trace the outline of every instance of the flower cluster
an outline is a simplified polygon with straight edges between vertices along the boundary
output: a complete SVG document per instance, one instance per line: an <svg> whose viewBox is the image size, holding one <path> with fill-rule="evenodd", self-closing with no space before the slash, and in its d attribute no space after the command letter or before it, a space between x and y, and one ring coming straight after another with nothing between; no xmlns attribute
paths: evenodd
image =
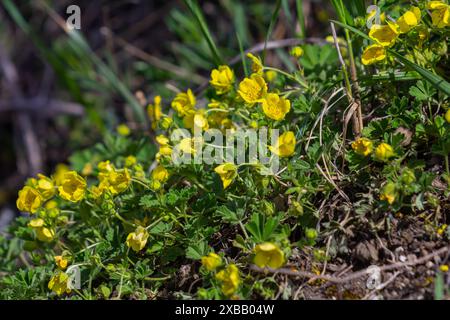
<svg viewBox="0 0 450 320"><path fill-rule="evenodd" d="M394 46L397 43L404 43L403 35L409 35L408 42L415 42L420 46L426 39L430 37L429 32L436 32L440 29L446 28L450 26L450 6L442 1L429 1L426 7L422 10L418 7L412 6L407 10L396 20L386 19L384 13L383 19L380 19L383 24L375 24L371 26L368 35L374 43L366 47L362 53L361 60L364 65L370 65L381 61L385 61L388 55L387 49ZM431 30L427 23L424 18L427 14L427 9L431 14ZM373 12L367 19L372 19ZM411 37L416 39L414 41L410 41Z"/></svg>

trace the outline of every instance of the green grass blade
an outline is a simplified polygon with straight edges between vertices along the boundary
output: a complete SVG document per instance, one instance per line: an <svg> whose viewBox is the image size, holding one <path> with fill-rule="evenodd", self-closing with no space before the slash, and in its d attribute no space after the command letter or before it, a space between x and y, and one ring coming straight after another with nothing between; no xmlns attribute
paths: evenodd
<svg viewBox="0 0 450 320"><path fill-rule="evenodd" d="M279 13L281 6L282 1L281 0L277 0L274 12L273 12L269 26L265 41L264 45L264 49L262 55L262 62L264 65L265 57L266 53L267 43L270 38L273 28L278 18Z"/></svg>
<svg viewBox="0 0 450 320"><path fill-rule="evenodd" d="M296 0L296 4L297 18L300 28L300 35L299 33L300 38L305 38L306 36L306 29L304 13L303 8L303 0Z"/></svg>
<svg viewBox="0 0 450 320"><path fill-rule="evenodd" d="M443 92L450 97L450 83L445 80L441 77L425 69L413 62L407 59L398 53L392 50L388 50L392 55L396 57L399 61L408 67L414 70L422 76L426 80L429 82L439 90Z"/></svg>
<svg viewBox="0 0 450 320"><path fill-rule="evenodd" d="M244 73L246 77L249 75L246 62L245 55L245 54L240 37L238 33L236 31L236 35L239 47L240 53L241 58L243 67Z"/></svg>
<svg viewBox="0 0 450 320"><path fill-rule="evenodd" d="M223 64L223 60L217 47L214 41L201 11L196 1L194 0L183 0L191 12L199 26L207 42L213 56L214 62L218 65Z"/></svg>

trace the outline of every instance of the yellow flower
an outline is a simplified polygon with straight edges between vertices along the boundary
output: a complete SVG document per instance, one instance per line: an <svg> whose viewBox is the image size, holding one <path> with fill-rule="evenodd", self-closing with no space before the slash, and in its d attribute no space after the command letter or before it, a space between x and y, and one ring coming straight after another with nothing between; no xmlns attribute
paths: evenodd
<svg viewBox="0 0 450 320"><path fill-rule="evenodd" d="M36 235L38 239L39 240L43 242L48 242L52 241L55 235L55 231L52 229L45 227L44 226L44 220L40 218L39 218L31 220L28 224L28 225L36 231Z"/></svg>
<svg viewBox="0 0 450 320"><path fill-rule="evenodd" d="M66 269L68 264L68 260L63 257L64 256L60 255L58 256L54 256L55 264L58 265L56 266L62 270Z"/></svg>
<svg viewBox="0 0 450 320"><path fill-rule="evenodd" d="M107 160L98 163L97 167L99 171L104 173L113 171L114 169L113 163L112 165L109 160Z"/></svg>
<svg viewBox="0 0 450 320"><path fill-rule="evenodd" d="M276 72L272 70L269 70L265 72L265 77L268 82L272 82L276 79L277 75L277 73Z"/></svg>
<svg viewBox="0 0 450 320"><path fill-rule="evenodd" d="M149 104L147 107L147 113L153 130L155 130L159 121L160 120L162 116L161 102L161 98L159 95L154 97L154 104Z"/></svg>
<svg viewBox="0 0 450 320"><path fill-rule="evenodd" d="M288 157L294 154L295 150L296 141L294 133L292 131L288 131L279 136L279 137L275 146L270 146L269 149L274 153L281 157Z"/></svg>
<svg viewBox="0 0 450 320"><path fill-rule="evenodd" d="M173 121L172 118L168 117L164 117L164 119L163 117L160 123L160 126L161 128L166 130L169 129Z"/></svg>
<svg viewBox="0 0 450 320"><path fill-rule="evenodd" d="M223 188L226 189L231 183L237 175L237 170L236 166L232 163L225 163L216 167L214 170L220 177L222 181L223 185Z"/></svg>
<svg viewBox="0 0 450 320"><path fill-rule="evenodd" d="M444 224L438 228L437 231L438 235L442 236L445 232L447 230L448 226L447 224Z"/></svg>
<svg viewBox="0 0 450 320"><path fill-rule="evenodd" d="M124 162L125 167L131 167L137 163L137 160L135 156L131 155L130 155L125 158L125 164Z"/></svg>
<svg viewBox="0 0 450 320"><path fill-rule="evenodd" d="M195 144L194 138L183 138L179 143L179 150L186 154L194 154L196 153L195 146L194 142Z"/></svg>
<svg viewBox="0 0 450 320"><path fill-rule="evenodd" d="M188 89L188 90L185 94L184 92L178 93L172 102L171 107L177 112L179 116L183 117L191 110L193 110L196 103L196 99L194 95L191 90L192 89Z"/></svg>
<svg viewBox="0 0 450 320"><path fill-rule="evenodd" d="M152 179L162 182L165 182L169 177L169 173L162 165L158 165L157 168L156 166L152 172Z"/></svg>
<svg viewBox="0 0 450 320"><path fill-rule="evenodd" d="M410 31L413 27L417 26L421 19L421 13L420 8L412 6L410 10L406 11L396 22L399 28L399 32L402 33L406 33Z"/></svg>
<svg viewBox="0 0 450 320"><path fill-rule="evenodd" d="M392 157L395 155L393 148L389 144L385 143L382 143L377 146L377 147L374 154L375 155L375 159L383 162L387 161Z"/></svg>
<svg viewBox="0 0 450 320"><path fill-rule="evenodd" d="M62 181L63 177L66 172L70 171L69 167L67 165L59 163L56 167L55 172L52 177L55 182L56 185L60 185Z"/></svg>
<svg viewBox="0 0 450 320"><path fill-rule="evenodd" d="M206 112L202 109L203 110L199 110L195 111L193 110L187 113L186 115L183 119L183 123L186 129L194 129L195 127L199 128L203 130L207 130L208 128L208 121L204 114Z"/></svg>
<svg viewBox="0 0 450 320"><path fill-rule="evenodd" d="M358 139L351 144L352 148L355 152L356 153L363 156L366 156L372 153L373 149L373 142L366 138L360 138Z"/></svg>
<svg viewBox="0 0 450 320"><path fill-rule="evenodd" d="M240 97L247 103L251 105L262 101L267 92L267 85L263 77L255 73L249 77L240 82L238 92Z"/></svg>
<svg viewBox="0 0 450 320"><path fill-rule="evenodd" d="M377 15L377 10L375 9L371 11L370 11L366 17L366 21L372 20L372 19L375 15L376 13ZM386 16L384 12L380 14L380 22L383 23L385 22Z"/></svg>
<svg viewBox="0 0 450 320"><path fill-rule="evenodd" d="M268 267L275 269L280 268L285 262L284 254L276 244L268 242L257 245L255 248L255 253L254 262L257 266L261 268Z"/></svg>
<svg viewBox="0 0 450 320"><path fill-rule="evenodd" d="M388 202L389 204L393 204L395 201L398 195L397 190L395 183L391 182L388 182L382 189L380 196L380 200L384 200Z"/></svg>
<svg viewBox="0 0 450 320"><path fill-rule="evenodd" d="M169 138L168 138L165 136L161 134L156 137L156 140L159 145L164 146L169 144Z"/></svg>
<svg viewBox="0 0 450 320"><path fill-rule="evenodd" d="M296 46L292 48L290 52L290 55L296 58L300 58L304 53L303 49L299 46Z"/></svg>
<svg viewBox="0 0 450 320"><path fill-rule="evenodd" d="M65 173L59 186L58 189L60 197L66 200L73 202L77 202L83 199L86 189L87 184L85 180L79 175L74 171L70 171Z"/></svg>
<svg viewBox="0 0 450 320"><path fill-rule="evenodd" d="M131 131L129 127L125 124L121 124L117 126L116 130L118 134L122 136L126 136L130 135Z"/></svg>
<svg viewBox="0 0 450 320"><path fill-rule="evenodd" d="M147 242L149 235L145 228L141 227L143 226L138 226L135 231L130 233L127 237L126 242L127 246L131 248L136 252L138 252L144 248Z"/></svg>
<svg viewBox="0 0 450 320"><path fill-rule="evenodd" d="M222 264L222 260L220 256L213 252L212 252L207 255L208 256L204 256L201 258L201 262L204 267L209 271L213 271L214 270Z"/></svg>
<svg viewBox="0 0 450 320"><path fill-rule="evenodd" d="M432 24L438 28L444 28L450 26L450 6L445 3L441 1L430 1L428 4L427 8L431 10L432 10L431 15L432 20Z"/></svg>
<svg viewBox="0 0 450 320"><path fill-rule="evenodd" d="M252 61L252 65L251 68L253 73L260 74L262 73L263 67L261 60L259 57L257 57L251 53L247 53L247 57Z"/></svg>
<svg viewBox="0 0 450 320"><path fill-rule="evenodd" d="M52 179L49 178L44 175L40 174L37 174L38 178L36 186L37 189L45 201L46 200L47 200L54 196L56 192L54 183L53 183Z"/></svg>
<svg viewBox="0 0 450 320"><path fill-rule="evenodd" d="M90 187L90 192L94 199L97 199L102 196L104 192L108 189L108 187L107 183L103 182L99 182L101 183L97 186L94 185Z"/></svg>
<svg viewBox="0 0 450 320"><path fill-rule="evenodd" d="M216 279L220 281L221 281L222 284L221 289L224 295L228 297L232 296L238 289L241 281L240 278L239 271L236 265L235 264L231 264L227 266L227 267L216 274Z"/></svg>
<svg viewBox="0 0 450 320"><path fill-rule="evenodd" d="M395 42L397 38L399 33L398 26L389 22L388 21L387 25L380 25L376 24L372 26L369 32L369 37L374 40L379 44L385 47L387 47L392 46Z"/></svg>
<svg viewBox="0 0 450 320"><path fill-rule="evenodd" d="M286 114L290 111L290 101L284 98L280 98L277 94L273 93L269 93L266 97L262 102L262 106L263 110L267 117L278 121L284 119Z"/></svg>
<svg viewBox="0 0 450 320"><path fill-rule="evenodd" d="M39 228L44 226L44 220L40 218L35 218L37 219L33 219L29 221L28 226L32 227L33 228Z"/></svg>
<svg viewBox="0 0 450 320"><path fill-rule="evenodd" d="M82 172L81 170L81 174L84 176L88 176L91 175L93 171L93 167L91 163L86 163L83 167Z"/></svg>
<svg viewBox="0 0 450 320"><path fill-rule="evenodd" d="M161 157L159 156L169 156L169 158L172 154L172 147L168 146L161 146L157 155L157 156Z"/></svg>
<svg viewBox="0 0 450 320"><path fill-rule="evenodd" d="M69 277L66 273L59 271L54 275L52 276L48 284L48 288L54 292L59 296L65 293L69 293L72 291L71 290L68 286L69 281Z"/></svg>
<svg viewBox="0 0 450 320"><path fill-rule="evenodd" d="M131 182L131 177L128 170L126 168L122 170L114 170L108 174L107 180L108 184L108 188L113 195L115 195L121 193L126 190L129 186Z"/></svg>
<svg viewBox="0 0 450 320"><path fill-rule="evenodd" d="M449 266L445 264L444 265L440 265L439 269L440 269L441 272L445 273L449 271Z"/></svg>
<svg viewBox="0 0 450 320"><path fill-rule="evenodd" d="M211 77L210 84L216 89L216 93L219 95L223 94L229 91L232 87L235 79L234 78L234 74L232 70L227 66L225 65L221 65L217 69L213 69L211 73Z"/></svg>
<svg viewBox="0 0 450 320"><path fill-rule="evenodd" d="M446 111L445 115L445 119L449 124L450 122L450 108Z"/></svg>
<svg viewBox="0 0 450 320"><path fill-rule="evenodd" d="M369 65L383 60L386 59L386 51L384 47L378 44L372 44L365 48L363 52L361 60L364 65Z"/></svg>
<svg viewBox="0 0 450 320"><path fill-rule="evenodd" d="M40 206L42 205L43 201L42 197L39 192L35 189L29 186L25 186L19 191L18 196L18 198L16 202L17 208L21 211L26 212L35 213Z"/></svg>

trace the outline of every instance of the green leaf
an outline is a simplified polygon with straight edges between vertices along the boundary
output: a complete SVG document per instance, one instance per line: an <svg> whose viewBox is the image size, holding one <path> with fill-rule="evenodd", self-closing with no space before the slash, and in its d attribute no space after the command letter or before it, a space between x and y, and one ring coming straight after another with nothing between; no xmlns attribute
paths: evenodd
<svg viewBox="0 0 450 320"><path fill-rule="evenodd" d="M199 260L204 256L208 254L209 249L208 245L206 241L202 241L200 242L195 244L191 244L186 250L186 257L189 259L195 260Z"/></svg>
<svg viewBox="0 0 450 320"><path fill-rule="evenodd" d="M199 7L197 2L194 0L183 0L191 12L199 26L207 42L213 56L214 61L218 65L223 64L223 60L215 43L210 32L203 15Z"/></svg>

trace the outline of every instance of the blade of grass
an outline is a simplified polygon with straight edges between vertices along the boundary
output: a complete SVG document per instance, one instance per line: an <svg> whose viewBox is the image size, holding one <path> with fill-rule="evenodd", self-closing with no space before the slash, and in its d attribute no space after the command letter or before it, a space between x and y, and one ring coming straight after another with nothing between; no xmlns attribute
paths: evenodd
<svg viewBox="0 0 450 320"><path fill-rule="evenodd" d="M281 6L282 1L281 0L277 0L275 7L275 9L272 15L271 19L267 33L264 45L264 47L262 55L262 62L264 66L265 57L266 53L267 43L270 38L272 31L276 21L277 21L279 13Z"/></svg>
<svg viewBox="0 0 450 320"><path fill-rule="evenodd" d="M239 47L240 53L241 58L243 67L244 73L247 78L248 74L249 76L247 66L245 59L245 52L243 48L241 40L239 35L236 31L236 35Z"/></svg>
<svg viewBox="0 0 450 320"><path fill-rule="evenodd" d="M184 2L191 12L199 26L207 42L213 56L214 62L218 65L223 64L223 60L215 43L210 32L203 15L195 0L184 0Z"/></svg>
<svg viewBox="0 0 450 320"><path fill-rule="evenodd" d="M108 81L109 85L117 91L124 99L132 109L137 121L142 124L146 124L146 117L143 109L137 100L127 87L116 75L107 64L102 61L93 51L81 33L76 30L68 30L66 27L65 22L49 5L44 2L40 2L43 8L47 11L50 16L66 33L69 37L83 52L85 57L91 60L98 68L101 75Z"/></svg>
<svg viewBox="0 0 450 320"><path fill-rule="evenodd" d="M299 25L300 29L300 33L299 36L301 39L306 38L306 31L305 18L303 8L303 0L296 0L296 4L297 18Z"/></svg>

